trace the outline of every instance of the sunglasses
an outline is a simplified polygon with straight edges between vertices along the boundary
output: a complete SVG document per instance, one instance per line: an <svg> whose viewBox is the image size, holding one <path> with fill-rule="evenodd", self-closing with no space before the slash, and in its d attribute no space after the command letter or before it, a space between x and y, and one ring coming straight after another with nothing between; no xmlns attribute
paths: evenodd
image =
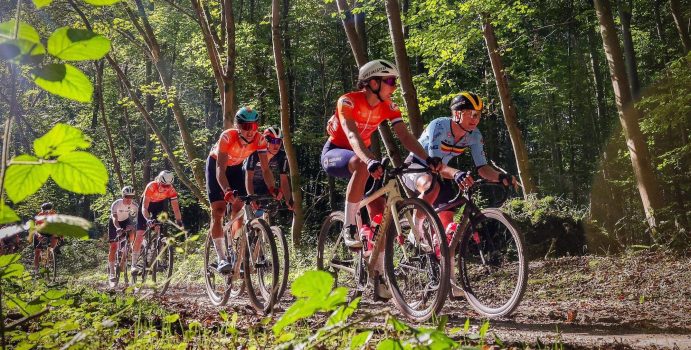
<svg viewBox="0 0 691 350"><path fill-rule="evenodd" d="M282 143L282 139L278 138L274 138L268 137L266 139L269 144L278 145Z"/></svg>
<svg viewBox="0 0 691 350"><path fill-rule="evenodd" d="M396 86L397 78L395 77L389 77L385 78L383 78L380 80L390 86Z"/></svg>
<svg viewBox="0 0 691 350"><path fill-rule="evenodd" d="M244 131L256 131L258 128L258 124L256 123L238 123L238 128Z"/></svg>

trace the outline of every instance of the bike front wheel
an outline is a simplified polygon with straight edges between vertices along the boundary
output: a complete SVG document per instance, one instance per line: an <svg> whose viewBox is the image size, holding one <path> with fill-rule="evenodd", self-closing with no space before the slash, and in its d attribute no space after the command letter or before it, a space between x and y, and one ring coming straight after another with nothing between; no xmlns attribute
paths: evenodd
<svg viewBox="0 0 691 350"><path fill-rule="evenodd" d="M406 198L397 203L397 211L400 230L392 222L386 238L385 255L385 271L392 294L394 302L404 315L413 320L419 322L424 321L439 313L443 306L447 297L449 285L449 272L448 249L441 223L429 204L417 198Z"/></svg>
<svg viewBox="0 0 691 350"><path fill-rule="evenodd" d="M275 303L279 287L279 258L273 233L267 223L262 219L254 219L248 225L249 230L246 234L247 247L244 253L244 265L245 269L244 273L245 283L250 301L256 309L267 314L271 312Z"/></svg>
<svg viewBox="0 0 691 350"><path fill-rule="evenodd" d="M159 296L165 294L169 286L173 271L174 257L174 247L168 243L166 238L160 237L155 242L155 248L150 250L151 254L149 264L149 272L155 291Z"/></svg>
<svg viewBox="0 0 691 350"><path fill-rule="evenodd" d="M287 241L283 232L280 227L276 226L271 226L271 230L273 234L275 241L277 249L278 256L280 264L279 267L279 288L278 293L276 298L276 302L281 300L285 291L287 287L289 272L289 250L288 246Z"/></svg>
<svg viewBox="0 0 691 350"><path fill-rule="evenodd" d="M335 211L326 217L321 227L318 239L317 264L317 269L330 273L334 278L334 287L344 287L349 290L348 299L351 300L361 296L365 285L367 284L366 274L363 267L363 261L360 254L349 249L345 244L341 233L344 225L344 212L340 211ZM361 275L365 283L360 283Z"/></svg>
<svg viewBox="0 0 691 350"><path fill-rule="evenodd" d="M523 239L520 233L502 211L493 208L482 210L482 215L467 228L461 237L457 260L461 287L464 291L468 301L475 310L489 317L499 317L511 314L519 304L525 291L528 275L528 263L525 255Z"/></svg>

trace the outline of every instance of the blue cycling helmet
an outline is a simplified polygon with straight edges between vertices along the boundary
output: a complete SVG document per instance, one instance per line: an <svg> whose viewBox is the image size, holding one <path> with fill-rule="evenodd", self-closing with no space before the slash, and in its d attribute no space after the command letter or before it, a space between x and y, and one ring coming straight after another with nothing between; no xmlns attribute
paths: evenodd
<svg viewBox="0 0 691 350"><path fill-rule="evenodd" d="M259 121L259 117L258 113L251 108L249 107L242 107L236 112L235 117L236 122L241 123L250 123L257 122Z"/></svg>

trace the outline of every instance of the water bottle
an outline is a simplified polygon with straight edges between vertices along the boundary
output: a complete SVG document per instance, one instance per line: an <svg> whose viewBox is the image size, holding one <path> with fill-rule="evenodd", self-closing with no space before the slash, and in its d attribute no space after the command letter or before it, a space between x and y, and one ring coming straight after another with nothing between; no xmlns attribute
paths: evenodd
<svg viewBox="0 0 691 350"><path fill-rule="evenodd" d="M447 238L447 243L450 244L455 232L456 232L458 225L458 223L454 222L450 222L446 227L445 231Z"/></svg>
<svg viewBox="0 0 691 350"><path fill-rule="evenodd" d="M379 225L382 220L382 214L377 214L372 218L371 222L371 226L365 223L360 230L360 236L363 243L364 250L364 254L366 257L369 256L374 248L374 244L376 240L376 234L378 231Z"/></svg>

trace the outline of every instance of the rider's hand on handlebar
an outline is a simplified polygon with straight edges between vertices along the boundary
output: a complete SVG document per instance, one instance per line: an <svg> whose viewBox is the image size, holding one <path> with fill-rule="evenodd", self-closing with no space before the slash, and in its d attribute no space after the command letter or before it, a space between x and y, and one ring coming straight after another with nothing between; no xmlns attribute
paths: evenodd
<svg viewBox="0 0 691 350"><path fill-rule="evenodd" d="M223 197L225 202L230 203L234 202L235 201L235 197L232 190L226 190Z"/></svg>
<svg viewBox="0 0 691 350"><path fill-rule="evenodd" d="M270 188L269 191L273 198L279 201L283 198L283 192L279 189L281 188Z"/></svg>
<svg viewBox="0 0 691 350"><path fill-rule="evenodd" d="M469 172L465 172L460 170L454 174L454 180L458 185L462 191L466 191L471 188L474 182L474 180L470 174Z"/></svg>
<svg viewBox="0 0 691 350"><path fill-rule="evenodd" d="M147 227L151 228L152 227L155 225L156 221L154 219L151 219L147 220Z"/></svg>
<svg viewBox="0 0 691 350"><path fill-rule="evenodd" d="M426 159L426 163L430 170L434 172L439 172L443 166L442 158L438 157L429 157Z"/></svg>
<svg viewBox="0 0 691 350"><path fill-rule="evenodd" d="M116 234L119 235L125 230L122 228L116 228Z"/></svg>
<svg viewBox="0 0 691 350"><path fill-rule="evenodd" d="M294 201L292 197L287 200L286 201L286 205L288 209L292 211L294 210L293 205L294 207Z"/></svg>
<svg viewBox="0 0 691 350"><path fill-rule="evenodd" d="M518 183L516 177L512 175L505 173L499 173L498 180L500 183L506 187L510 187L511 185L517 192L518 188Z"/></svg>
<svg viewBox="0 0 691 350"><path fill-rule="evenodd" d="M384 169L380 161L373 159L369 159L367 163L367 169L370 174L374 179L378 179L382 177L383 175Z"/></svg>

